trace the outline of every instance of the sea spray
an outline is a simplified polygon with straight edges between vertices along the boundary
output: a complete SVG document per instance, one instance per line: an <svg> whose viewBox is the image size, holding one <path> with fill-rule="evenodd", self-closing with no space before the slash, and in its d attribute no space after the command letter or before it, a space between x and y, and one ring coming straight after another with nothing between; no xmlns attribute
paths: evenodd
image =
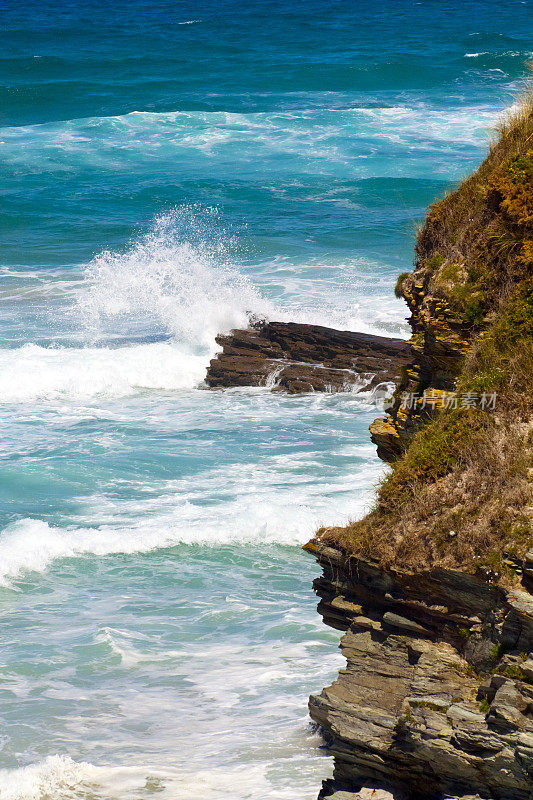
<svg viewBox="0 0 533 800"><path fill-rule="evenodd" d="M78 299L79 314L89 337L96 339L119 333L125 335L140 332L164 335L190 348L192 352L212 353L215 335L247 325L249 313L268 313L269 307L252 285L231 263L230 256L233 241L222 228L218 209L183 206L156 218L148 231L122 252L102 251L85 269L85 284Z"/></svg>
<svg viewBox="0 0 533 800"><path fill-rule="evenodd" d="M121 397L140 390L174 391L194 388L202 383L207 365L217 350L216 335L248 324L250 315L266 316L272 309L250 283L231 263L232 240L222 229L218 209L184 206L156 218L148 231L122 251L102 251L86 267L83 281L75 287L76 294L70 312L72 326L77 325L86 347L42 347L29 343L20 348L0 350L0 403L64 398Z"/></svg>
<svg viewBox="0 0 533 800"><path fill-rule="evenodd" d="M427 205L478 164L486 130L511 95L531 50L531 13L526 3L458 4L452 15L447 4L395 2L393 15L377 3L240 3L204 2L193 9L167 3L87 4L30 1L4 4L6 85L2 89L3 215L0 284L0 387L0 534L2 661L0 668L0 800L197 800L314 800L328 768L306 718L307 696L335 678L340 665L337 634L321 624L311 586L317 568L298 546L319 526L359 517L381 472L366 429L377 413L360 394L290 397L265 391L195 391L219 329L243 324L248 313L398 336L407 310L392 294L397 274L410 268L413 235ZM276 306L271 315L262 301L243 274Z"/></svg>

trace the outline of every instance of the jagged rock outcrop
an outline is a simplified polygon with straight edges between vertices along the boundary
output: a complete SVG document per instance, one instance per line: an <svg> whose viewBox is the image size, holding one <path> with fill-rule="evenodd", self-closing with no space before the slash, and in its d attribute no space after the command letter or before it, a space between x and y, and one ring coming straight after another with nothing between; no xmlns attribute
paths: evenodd
<svg viewBox="0 0 533 800"><path fill-rule="evenodd" d="M315 325L277 322L264 322L243 330L234 330L229 334L216 337L223 350L211 361L205 381L212 388L243 386L269 386L276 391L286 391L290 393L338 391L373 388L382 383L396 381L400 367L408 360L410 351L405 341L367 334L337 330Z"/></svg>
<svg viewBox="0 0 533 800"><path fill-rule="evenodd" d="M345 632L340 645L348 664L332 685L310 699L310 715L322 730L335 760L334 779L324 783L321 800L355 800L363 786L389 791L396 800L442 800L453 798L489 798L493 800L530 800L533 796L533 660L528 656L533 644L533 598L527 591L509 591L457 570L436 569L417 573L381 568L377 563L352 557L315 539L305 547L316 556L324 572L313 584L320 598L319 611L328 625Z"/></svg>
<svg viewBox="0 0 533 800"><path fill-rule="evenodd" d="M404 298L411 313L413 363L403 373L403 379L396 394L396 402L384 425L378 420L371 430L373 439L390 462L400 457L425 414L424 393L455 390L457 383L468 383L470 389L500 390L502 394L528 376L531 369L527 360L532 338L531 323L533 316L530 309L533 268L533 96L530 91L516 113L500 129L501 135L477 170L462 183L456 191L430 206L425 222L417 237L414 270L399 277L395 294ZM406 409L401 403L402 392L417 395L419 400ZM519 363L512 349L519 339L527 357ZM523 405L515 395L508 404ZM395 432L391 439L389 427Z"/></svg>
<svg viewBox="0 0 533 800"><path fill-rule="evenodd" d="M428 267L420 260L412 273L404 278L401 291L411 313L409 321L413 333L409 341L411 348L412 359L403 371L402 379L397 388L396 401L388 416L374 421L370 426L371 440L377 446L379 457L388 462L393 462L402 455L411 432L417 425L421 417L420 400L430 386L433 394L453 391L471 341L477 332L460 320L443 295L441 287L436 288L434 280L434 267ZM403 394L419 398L419 402L406 409L400 401Z"/></svg>

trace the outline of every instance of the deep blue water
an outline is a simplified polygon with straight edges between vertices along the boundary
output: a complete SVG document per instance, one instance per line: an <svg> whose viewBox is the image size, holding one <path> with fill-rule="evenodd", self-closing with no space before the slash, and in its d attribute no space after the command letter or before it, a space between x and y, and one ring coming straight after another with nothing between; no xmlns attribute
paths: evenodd
<svg viewBox="0 0 533 800"><path fill-rule="evenodd" d="M531 54L533 18L529 2L455 2L392 0L356 2L46 2L0 3L4 35L0 52L0 140L2 211L0 238L0 623L4 651L0 671L0 800L147 799L312 800L330 767L306 721L306 696L329 682L338 668L337 634L322 627L310 586L317 569L298 547L321 524L340 523L363 513L382 470L366 432L377 411L369 395L280 396L261 390L210 392L201 386L217 333L245 323L250 313L394 335L407 336L405 306L392 295L396 274L410 268L416 228L428 204L451 188L481 160L500 114L518 100Z"/></svg>

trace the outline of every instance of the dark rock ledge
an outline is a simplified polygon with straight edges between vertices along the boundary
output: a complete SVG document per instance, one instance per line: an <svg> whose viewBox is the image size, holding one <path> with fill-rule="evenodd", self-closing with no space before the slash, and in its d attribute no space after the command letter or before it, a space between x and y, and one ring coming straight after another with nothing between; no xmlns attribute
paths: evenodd
<svg viewBox="0 0 533 800"><path fill-rule="evenodd" d="M244 330L233 330L227 335L218 335L217 340L223 350L211 361L205 381L212 388L255 386L269 386L276 391L285 391L290 393L340 391L373 388L381 383L396 381L400 365L408 361L410 349L408 344L402 340L361 333L342 331L314 325L278 322L263 322Z"/></svg>
<svg viewBox="0 0 533 800"><path fill-rule="evenodd" d="M533 646L533 596L527 591L490 586L476 577L456 570L436 569L414 574L392 568L386 570L370 560L356 559L315 539L304 548L315 555L324 572L313 586L320 597L319 610L327 624L344 632L340 647L348 662L332 685L310 698L310 715L323 731L334 760L334 778L324 782L320 800L354 800L369 796L363 786L391 792L395 800L529 800L533 797L533 661L529 655ZM526 565L533 562L533 551L526 558Z"/></svg>

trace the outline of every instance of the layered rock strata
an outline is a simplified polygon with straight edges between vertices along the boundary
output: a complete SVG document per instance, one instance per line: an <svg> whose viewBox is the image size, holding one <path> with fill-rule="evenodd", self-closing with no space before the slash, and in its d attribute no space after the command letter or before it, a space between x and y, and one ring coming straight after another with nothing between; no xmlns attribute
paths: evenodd
<svg viewBox="0 0 533 800"><path fill-rule="evenodd" d="M508 591L456 570L435 569L416 574L381 568L373 561L357 559L313 539L305 548L315 555L324 572L313 586L321 599L318 608L327 624L344 632L340 646L348 664L333 684L309 699L310 715L322 730L334 759L334 779L323 784L321 800L356 800L363 786L390 792L396 800L433 800L482 798L494 800L531 800L533 796L533 661L528 656L533 644L533 598L526 590ZM524 573L533 559L532 552L524 567Z"/></svg>
<svg viewBox="0 0 533 800"><path fill-rule="evenodd" d="M380 384L397 380L399 369L409 358L410 347L402 340L297 323L268 322L243 330L234 330L229 334L216 337L223 350L211 362L207 372L206 381L211 388L246 386L269 386L276 391L285 391L290 393L340 391L372 388Z"/></svg>
<svg viewBox="0 0 533 800"><path fill-rule="evenodd" d="M388 462L393 462L403 454L410 433L418 424L422 415L420 410L424 393L429 389L435 397L441 392L452 392L473 335L471 327L459 322L445 299L437 294L432 284L432 272L418 264L410 275L405 278L402 285L402 293L411 313L409 320L412 332L409 342L411 348L412 360L403 370L396 394L396 401L388 416L374 421L370 427L371 439L377 447L379 457ZM407 409L400 403L403 393L420 399Z"/></svg>

